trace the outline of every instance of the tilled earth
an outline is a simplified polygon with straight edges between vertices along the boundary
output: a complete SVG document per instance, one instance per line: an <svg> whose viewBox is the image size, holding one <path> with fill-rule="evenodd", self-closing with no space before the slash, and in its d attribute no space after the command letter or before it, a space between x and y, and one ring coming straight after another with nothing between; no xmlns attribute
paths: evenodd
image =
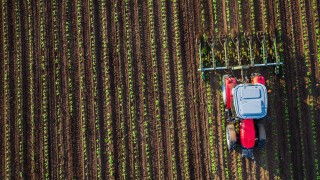
<svg viewBox="0 0 320 180"><path fill-rule="evenodd" d="M320 74L319 69L320 27L320 2L301 0L280 1L274 0L239 1L235 0L128 0L110 1L88 0L36 0L32 1L1 0L0 5L0 173L0 179L197 179L315 179L320 177ZM229 60L230 65L238 65L235 42L239 41L241 63L246 64L250 63L248 40L252 40L252 49L255 62L262 63L261 38L265 36L268 61L275 62L275 43L282 63L280 74L276 74L273 67L250 69L244 73L248 75L258 72L267 78L267 88L271 90L269 94L269 118L264 120L267 136L267 142L263 150L254 150L255 160L242 159L240 150L229 152L226 147L224 108L221 93L221 77L225 74L232 74L240 78L240 73L235 71L208 72L205 82L201 78L197 40L204 34L214 45L215 58L218 65L224 65L224 57ZM204 59L206 66L211 64L208 59ZM227 40L226 50L222 45Z"/></svg>

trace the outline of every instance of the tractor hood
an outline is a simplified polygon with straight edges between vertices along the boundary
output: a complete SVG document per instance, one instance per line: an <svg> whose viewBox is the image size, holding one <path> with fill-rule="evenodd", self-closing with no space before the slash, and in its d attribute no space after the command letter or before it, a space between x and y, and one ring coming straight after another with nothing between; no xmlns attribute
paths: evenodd
<svg viewBox="0 0 320 180"><path fill-rule="evenodd" d="M237 117L244 119L259 119L265 117L267 113L267 92L266 87L262 84L257 83L259 84L240 84L236 86L233 90L233 103L234 107Z"/></svg>

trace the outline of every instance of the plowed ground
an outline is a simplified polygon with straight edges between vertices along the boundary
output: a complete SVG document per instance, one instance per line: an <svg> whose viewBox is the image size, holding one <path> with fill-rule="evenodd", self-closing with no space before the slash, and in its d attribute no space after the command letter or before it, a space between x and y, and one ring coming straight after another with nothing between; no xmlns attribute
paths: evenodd
<svg viewBox="0 0 320 180"><path fill-rule="evenodd" d="M320 179L320 74L319 70L320 54L320 1L296 0L285 1L271 0L240 1L236 0L128 0L109 1L89 0L36 0L32 1L16 0L0 0L0 179L193 179ZM249 52L248 39L252 39L254 61L262 64L261 34L265 34L268 62L275 62L274 43L277 48L283 65L279 74L275 74L273 67L250 69L244 73L248 75L258 72L266 78L266 86L270 89L268 115L272 117L264 120L268 142L263 150L254 150L255 160L242 159L240 150L229 152L226 147L225 121L221 90L221 79L224 74L232 74L239 78L241 73L234 71L209 72L205 82L201 78L197 39L204 34L214 43L215 57L218 65L223 65L224 58L228 58L231 66L238 64L235 41L239 41L240 57L243 64L249 63ZM226 50L221 43L226 40Z"/></svg>

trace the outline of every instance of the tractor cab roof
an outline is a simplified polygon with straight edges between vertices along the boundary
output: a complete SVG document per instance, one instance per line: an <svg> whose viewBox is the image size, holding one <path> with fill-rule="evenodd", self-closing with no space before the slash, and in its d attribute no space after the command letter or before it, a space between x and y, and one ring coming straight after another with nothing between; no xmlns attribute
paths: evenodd
<svg viewBox="0 0 320 180"><path fill-rule="evenodd" d="M267 99L267 91L266 87L262 84L238 84L233 90L233 103L237 117L244 119L259 119L265 117L267 113L267 108L268 104Z"/></svg>

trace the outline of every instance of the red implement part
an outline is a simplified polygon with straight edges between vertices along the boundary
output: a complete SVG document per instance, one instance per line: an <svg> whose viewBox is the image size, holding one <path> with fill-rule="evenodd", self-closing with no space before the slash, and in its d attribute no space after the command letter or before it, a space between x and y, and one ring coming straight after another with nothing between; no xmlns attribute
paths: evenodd
<svg viewBox="0 0 320 180"><path fill-rule="evenodd" d="M245 119L240 122L240 139L242 146L242 147L247 148L253 148L253 147L255 144L255 129L253 119Z"/></svg>
<svg viewBox="0 0 320 180"><path fill-rule="evenodd" d="M253 84L259 83L265 85L265 78L263 76L259 75L255 76L252 78L252 84Z"/></svg>
<svg viewBox="0 0 320 180"><path fill-rule="evenodd" d="M237 81L236 78L232 77L228 77L225 79L226 93L226 103L227 101L226 105L227 109L231 109L233 97L232 91L233 87L234 87L237 85Z"/></svg>

